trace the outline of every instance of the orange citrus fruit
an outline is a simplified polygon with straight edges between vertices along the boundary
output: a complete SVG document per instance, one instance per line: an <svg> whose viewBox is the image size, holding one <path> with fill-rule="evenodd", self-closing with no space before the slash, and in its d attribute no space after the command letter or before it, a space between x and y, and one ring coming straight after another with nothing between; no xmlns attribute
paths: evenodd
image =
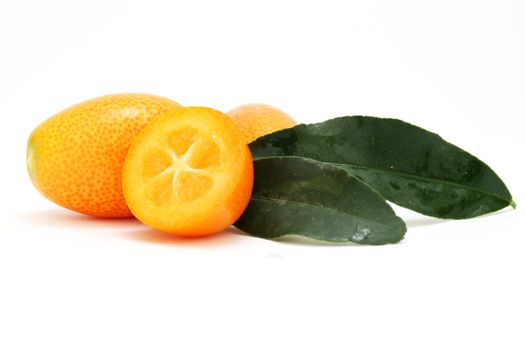
<svg viewBox="0 0 525 350"><path fill-rule="evenodd" d="M165 113L143 129L132 143L125 161L122 178L124 194L128 205L134 215L142 222L158 230L182 236L200 236L207 235L223 230L238 219L248 204L253 184L253 162L250 152L234 122L226 115L214 109L203 107L182 107Z"/></svg>
<svg viewBox="0 0 525 350"><path fill-rule="evenodd" d="M272 106L264 104L247 104L238 107L226 113L236 122L236 123L245 137L246 143L249 143L260 137L279 130L292 127L296 125L294 119L284 112Z"/></svg>
<svg viewBox="0 0 525 350"><path fill-rule="evenodd" d="M101 217L128 217L132 216L125 202L121 185L122 168L129 145L139 131L151 120L162 112L179 107L177 103L166 98L144 94L115 94L96 98L73 106L51 117L38 126L29 137L27 148L27 165L29 174L34 185L45 197L66 208L85 214Z"/></svg>

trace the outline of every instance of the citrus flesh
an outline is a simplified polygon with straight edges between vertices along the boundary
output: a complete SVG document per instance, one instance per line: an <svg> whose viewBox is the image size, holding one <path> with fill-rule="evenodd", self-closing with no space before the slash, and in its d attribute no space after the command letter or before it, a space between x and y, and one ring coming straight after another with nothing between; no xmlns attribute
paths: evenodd
<svg viewBox="0 0 525 350"><path fill-rule="evenodd" d="M244 136L246 143L249 143L260 137L282 129L293 127L297 124L294 119L284 112L272 106L265 104L245 104L234 109L228 112L227 113L237 124Z"/></svg>
<svg viewBox="0 0 525 350"><path fill-rule="evenodd" d="M124 166L122 179L125 199L133 214L142 222L158 230L182 236L198 236L207 235L223 230L238 219L246 207L250 198L253 184L253 164L250 152L234 122L226 115L214 109L203 107L182 107L165 113L144 128L135 139L128 152Z"/></svg>
<svg viewBox="0 0 525 350"><path fill-rule="evenodd" d="M131 142L141 129L154 118L163 112L180 106L179 104L166 98L147 94L114 94L100 97L77 104L51 117L38 126L30 135L27 146L27 166L30 177L34 185L45 197L66 208L88 215L111 218L132 216L125 202L122 190L121 179L123 163Z"/></svg>

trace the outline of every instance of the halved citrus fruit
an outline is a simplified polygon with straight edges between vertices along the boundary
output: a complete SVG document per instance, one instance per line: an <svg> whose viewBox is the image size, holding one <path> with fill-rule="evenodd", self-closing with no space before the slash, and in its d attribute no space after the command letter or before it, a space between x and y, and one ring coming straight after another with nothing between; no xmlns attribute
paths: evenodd
<svg viewBox="0 0 525 350"><path fill-rule="evenodd" d="M229 117L214 109L203 107L182 107L162 114L146 127L136 138L128 151L123 170L123 188L126 201L133 214L142 222L158 230L183 236L199 236L211 234L223 230L238 219L246 207L250 198L253 184L253 163L251 155L239 129Z"/></svg>

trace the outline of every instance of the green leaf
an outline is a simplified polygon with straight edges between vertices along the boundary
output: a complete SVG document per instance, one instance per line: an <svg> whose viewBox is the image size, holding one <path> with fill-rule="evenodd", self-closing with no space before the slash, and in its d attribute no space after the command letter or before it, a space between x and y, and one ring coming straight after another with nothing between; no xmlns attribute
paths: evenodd
<svg viewBox="0 0 525 350"><path fill-rule="evenodd" d="M346 171L330 165L308 159L288 157L284 158L277 157L254 161L255 177L253 193L249 204L243 215L234 225L252 235L264 238L276 238L288 234L304 236L319 240L338 242L350 242L375 245L398 242L403 238L406 228L404 223L381 196Z"/></svg>
<svg viewBox="0 0 525 350"><path fill-rule="evenodd" d="M473 217L498 210L513 204L512 197L506 186L493 170L474 156L447 142L438 135L399 120L360 116L334 118L318 124L300 125L261 137L249 145L255 160L271 157L300 157L309 158L341 167L360 179L378 192L388 200L399 205L427 215L442 218L460 219Z"/></svg>

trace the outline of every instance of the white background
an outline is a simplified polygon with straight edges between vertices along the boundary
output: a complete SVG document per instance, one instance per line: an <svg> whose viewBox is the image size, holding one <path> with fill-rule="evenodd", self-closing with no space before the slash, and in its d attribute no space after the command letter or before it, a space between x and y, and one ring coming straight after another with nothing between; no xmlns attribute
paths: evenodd
<svg viewBox="0 0 525 350"><path fill-rule="evenodd" d="M27 349L525 349L524 218L520 204L525 204L523 168L525 97L525 7L522 0L464 1L224 1L115 1L1 0L0 5L0 349ZM288 239L277 242L248 237L231 230L203 240L181 240L159 234L132 220L99 220L75 214L46 201L32 186L25 171L25 144L30 131L46 118L75 103L100 95L121 92L146 92L166 96L186 105L206 105L225 111L249 101L273 104L303 122L314 122L341 115L361 114L401 118L436 132L490 164L507 183L519 208L467 221L439 221L395 208L408 223L407 237L401 244L376 247L326 245Z"/></svg>

